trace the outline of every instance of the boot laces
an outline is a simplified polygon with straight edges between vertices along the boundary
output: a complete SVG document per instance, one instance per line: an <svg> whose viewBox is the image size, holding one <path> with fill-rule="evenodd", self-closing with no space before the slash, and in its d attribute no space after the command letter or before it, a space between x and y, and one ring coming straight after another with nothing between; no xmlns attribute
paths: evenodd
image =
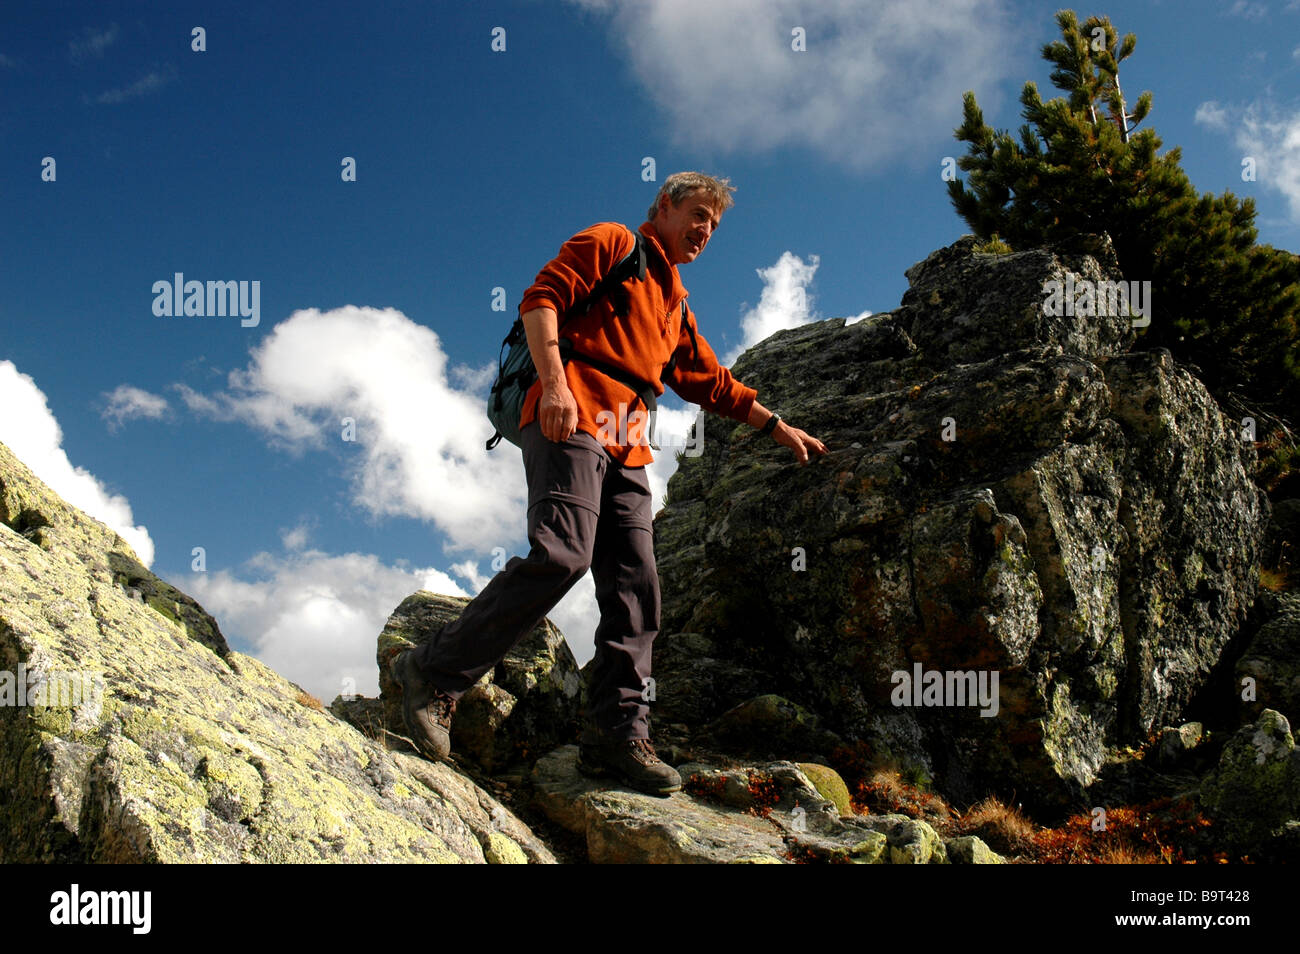
<svg viewBox="0 0 1300 954"><path fill-rule="evenodd" d="M639 739L633 741L631 749L632 753L637 760L647 765L651 765L661 762L649 740L645 739Z"/></svg>
<svg viewBox="0 0 1300 954"><path fill-rule="evenodd" d="M435 690L430 706L433 716L437 722L445 727L449 727L452 716L456 709L456 700Z"/></svg>

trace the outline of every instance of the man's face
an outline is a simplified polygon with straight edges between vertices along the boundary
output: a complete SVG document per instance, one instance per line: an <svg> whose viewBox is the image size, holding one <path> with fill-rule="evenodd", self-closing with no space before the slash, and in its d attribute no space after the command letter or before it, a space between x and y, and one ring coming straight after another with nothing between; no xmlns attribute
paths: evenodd
<svg viewBox="0 0 1300 954"><path fill-rule="evenodd" d="M661 198L660 205L653 223L670 264L677 265L693 261L707 244L712 234L719 226L721 215L716 209L706 191L698 190L685 196L677 206L673 206L666 196Z"/></svg>

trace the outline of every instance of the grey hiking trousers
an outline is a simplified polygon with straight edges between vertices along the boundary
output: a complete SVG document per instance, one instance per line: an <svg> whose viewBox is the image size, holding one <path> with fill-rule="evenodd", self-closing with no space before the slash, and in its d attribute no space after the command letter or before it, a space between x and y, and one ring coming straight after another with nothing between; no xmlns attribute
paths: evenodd
<svg viewBox="0 0 1300 954"><path fill-rule="evenodd" d="M447 695L457 699L543 619L590 566L601 618L595 633L596 650L588 687L588 727L583 737L595 742L594 729L606 740L648 739L648 705L642 695L651 672L651 647L660 625L660 593L654 555L650 488L644 467L624 467L614 461L594 437L580 430L562 444L546 439L535 421L523 429L521 439L528 484L527 534L532 548L526 558L514 557L437 637L418 649L415 659L428 678Z"/></svg>

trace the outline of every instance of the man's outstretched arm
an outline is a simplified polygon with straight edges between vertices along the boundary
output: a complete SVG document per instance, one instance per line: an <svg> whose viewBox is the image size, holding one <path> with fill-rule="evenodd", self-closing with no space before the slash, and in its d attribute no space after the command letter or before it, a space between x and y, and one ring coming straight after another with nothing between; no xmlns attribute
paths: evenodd
<svg viewBox="0 0 1300 954"><path fill-rule="evenodd" d="M738 421L744 421L759 430L767 424L773 413L757 402L755 390L734 379L729 370L718 362L716 355L695 322L694 313L687 306L675 353L674 369L666 381L678 395L710 412ZM775 440L791 449L799 463L808 464L810 452L823 456L828 450L822 442L803 431L780 420L771 433ZM690 333L691 328L697 329L694 337Z"/></svg>
<svg viewBox="0 0 1300 954"><path fill-rule="evenodd" d="M800 464L808 464L810 452L823 455L827 452L827 448L821 441L798 428L792 427L781 420L776 425L771 436L779 443L790 448ZM772 413L755 399L746 422L752 427L761 428L767 424Z"/></svg>

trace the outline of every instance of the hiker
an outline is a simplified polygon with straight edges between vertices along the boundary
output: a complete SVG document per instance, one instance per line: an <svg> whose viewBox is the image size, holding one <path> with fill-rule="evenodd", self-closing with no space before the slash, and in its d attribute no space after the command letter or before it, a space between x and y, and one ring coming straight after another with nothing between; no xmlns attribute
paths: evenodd
<svg viewBox="0 0 1300 954"><path fill-rule="evenodd" d="M623 225L602 222L571 237L526 292L518 305L537 377L524 399L518 435L528 480L528 558L513 557L468 606L433 639L392 659L389 670L401 689L404 716L413 741L426 756L442 761L450 752L449 730L457 699L537 625L590 566L600 613L588 692L587 722L580 739L579 769L586 775L612 775L643 792L664 796L681 789L681 775L657 757L648 737L648 705L643 693L651 673L651 647L660 625L660 592L654 556L651 497L645 466L652 461L643 407L667 385L687 401L759 429L790 449L801 464L826 446L757 403L756 392L735 380L698 333L677 269L700 255L732 201L729 181L687 171L666 179L639 230L644 242ZM606 293L600 281L644 248L643 279L622 282ZM559 326L563 322L567 361L562 359ZM585 299L584 314L570 314Z"/></svg>

